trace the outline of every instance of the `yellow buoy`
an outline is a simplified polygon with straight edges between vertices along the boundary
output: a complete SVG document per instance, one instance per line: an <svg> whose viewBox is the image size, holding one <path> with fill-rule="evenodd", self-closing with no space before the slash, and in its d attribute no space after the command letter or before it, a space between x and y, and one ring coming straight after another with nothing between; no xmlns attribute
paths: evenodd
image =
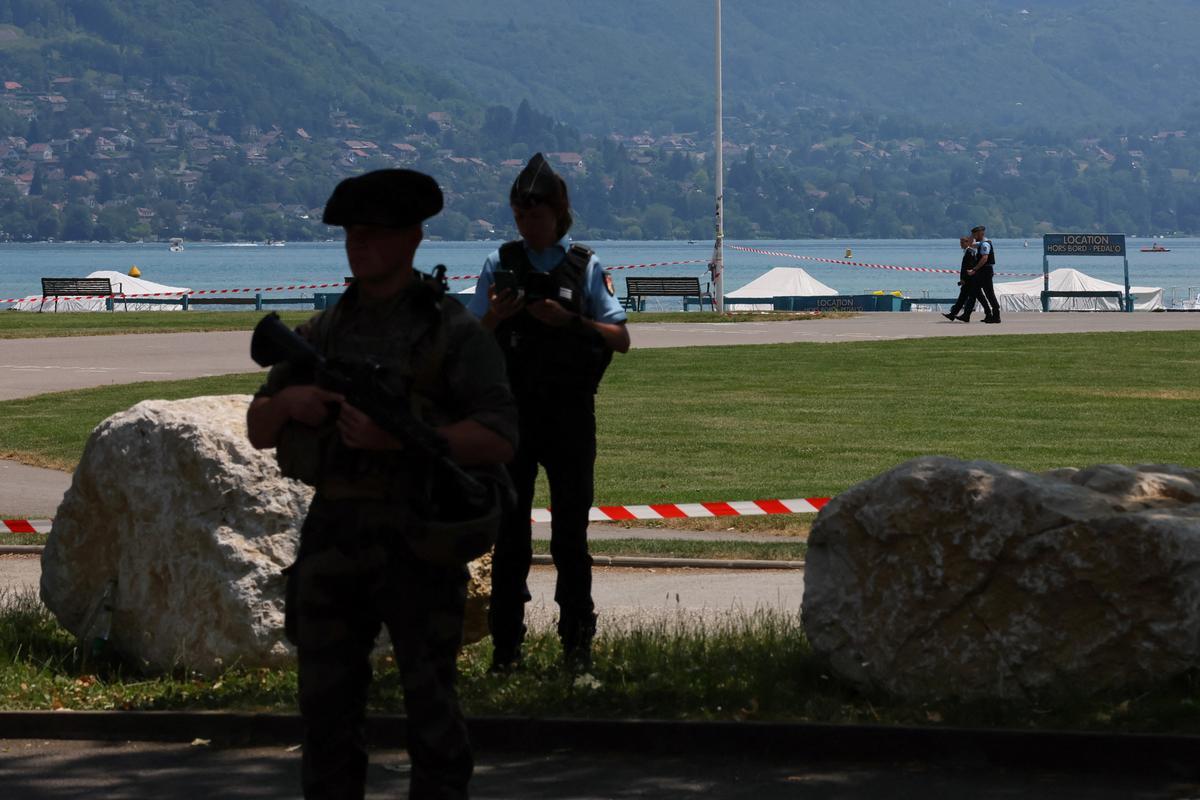
<svg viewBox="0 0 1200 800"><path fill-rule="evenodd" d="M129 277L140 277L141 273L137 266L133 265L128 273Z"/></svg>
<svg viewBox="0 0 1200 800"><path fill-rule="evenodd" d="M848 248L845 251L845 258L849 259L853 257L853 254L852 249Z"/></svg>

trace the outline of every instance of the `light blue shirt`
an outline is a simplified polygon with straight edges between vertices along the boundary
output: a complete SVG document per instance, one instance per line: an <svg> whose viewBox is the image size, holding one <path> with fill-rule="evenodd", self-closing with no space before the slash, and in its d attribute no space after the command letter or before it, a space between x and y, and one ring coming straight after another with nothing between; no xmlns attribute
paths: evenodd
<svg viewBox="0 0 1200 800"><path fill-rule="evenodd" d="M587 317L602 323L623 323L627 321L627 316L619 301L608 290L605 278L606 272L597 257L593 254L588 265L584 283L585 291L583 306ZM466 306L477 318L482 318L489 308L489 293L494 281L493 275L500 266L499 249L487 256L476 285L474 294ZM565 235L558 243L539 253L525 245L525 250L534 268L541 272L548 273L561 263L572 244L570 237Z"/></svg>

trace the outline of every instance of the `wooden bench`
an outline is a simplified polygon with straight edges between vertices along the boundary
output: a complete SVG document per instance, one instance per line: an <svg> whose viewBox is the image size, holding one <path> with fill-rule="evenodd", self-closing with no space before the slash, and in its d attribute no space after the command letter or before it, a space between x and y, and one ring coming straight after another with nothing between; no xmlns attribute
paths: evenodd
<svg viewBox="0 0 1200 800"><path fill-rule="evenodd" d="M626 277L626 296L622 300L622 304L627 310L644 311L646 297L684 297L685 311L689 304L688 300L693 299L698 301L702 311L705 298L715 311L715 303L709 288L701 291L699 277Z"/></svg>
<svg viewBox="0 0 1200 800"><path fill-rule="evenodd" d="M77 297L81 296L106 298L106 310L113 310L113 303L112 296L114 292L110 278L42 278L42 300L38 310L41 312L47 299L54 297L54 310L57 311L58 297ZM116 293L120 293L122 285L118 284Z"/></svg>

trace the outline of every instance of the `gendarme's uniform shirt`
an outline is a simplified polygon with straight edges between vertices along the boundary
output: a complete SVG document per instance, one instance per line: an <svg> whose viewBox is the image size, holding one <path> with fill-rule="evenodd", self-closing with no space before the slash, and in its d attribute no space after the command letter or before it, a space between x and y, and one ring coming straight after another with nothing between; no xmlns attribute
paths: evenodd
<svg viewBox="0 0 1200 800"><path fill-rule="evenodd" d="M627 316L619 301L607 289L604 269L597 257L593 255L587 267L584 304L586 316L599 322L608 323L621 323L627 321ZM489 308L489 291L494 281L493 275L500 267L500 256L498 250L490 254L486 259L473 296L466 306L477 318L482 318ZM570 236L564 236L558 243L539 253L526 246L525 250L532 264L539 272L548 273L561 263L571 245Z"/></svg>

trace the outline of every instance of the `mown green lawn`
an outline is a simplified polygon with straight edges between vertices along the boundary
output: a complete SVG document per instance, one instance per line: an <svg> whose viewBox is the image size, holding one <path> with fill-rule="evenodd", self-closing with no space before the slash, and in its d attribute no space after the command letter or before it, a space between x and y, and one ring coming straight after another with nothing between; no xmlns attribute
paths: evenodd
<svg viewBox="0 0 1200 800"><path fill-rule="evenodd" d="M718 347L634 351L615 359L598 398L599 440L596 497L601 504L673 502L829 496L912 457L927 454L991 460L1033 470L1107 462L1196 464L1200 419L1200 333L1122 333L929 339L888 342ZM178 382L131 384L0 402L0 456L65 469L72 469L92 428L102 419L143 399L254 391L262 375L250 374Z"/></svg>
<svg viewBox="0 0 1200 800"><path fill-rule="evenodd" d="M0 339L13 339L47 337L112 335L135 333L161 333L251 330L265 312L218 312L192 311L184 312L30 313L9 311L0 313ZM298 324L312 315L312 311L282 311L279 315L292 326Z"/></svg>

